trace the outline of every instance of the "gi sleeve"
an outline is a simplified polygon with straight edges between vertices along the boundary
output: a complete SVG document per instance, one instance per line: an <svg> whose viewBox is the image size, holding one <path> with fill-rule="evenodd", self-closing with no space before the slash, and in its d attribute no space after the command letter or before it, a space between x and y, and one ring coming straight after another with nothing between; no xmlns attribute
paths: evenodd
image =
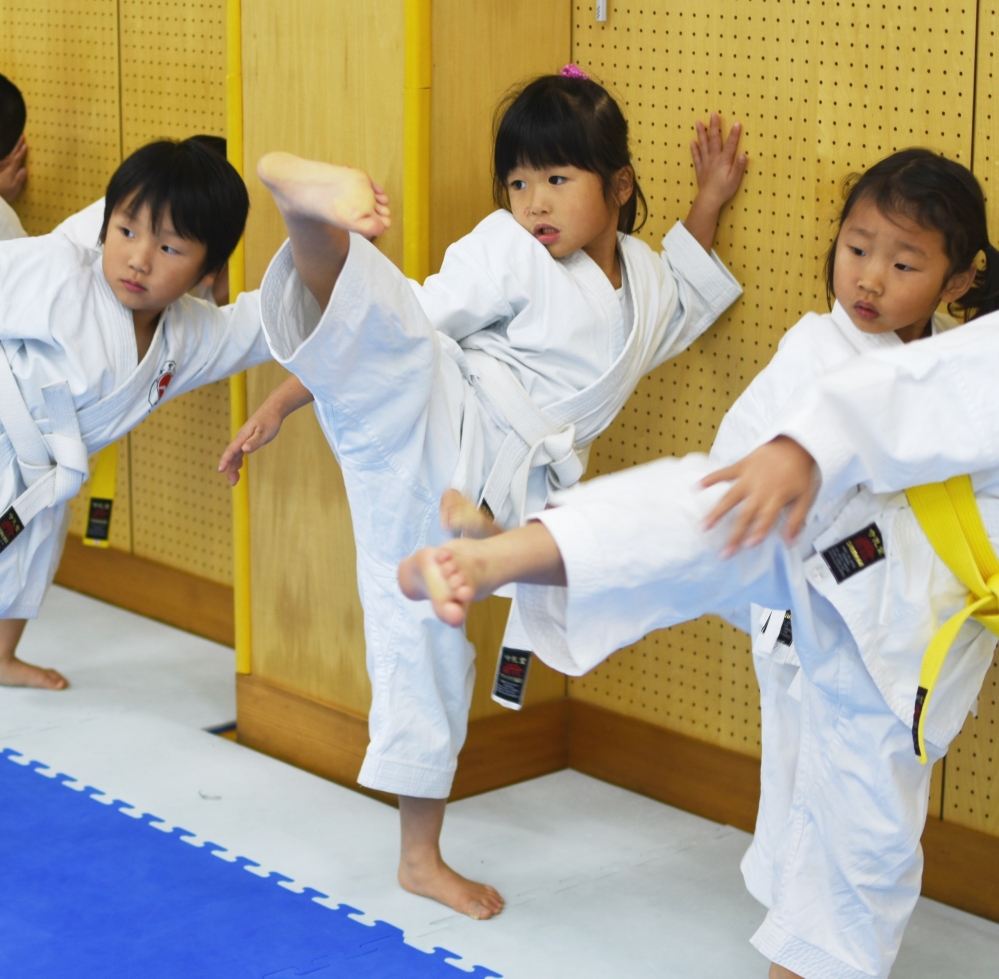
<svg viewBox="0 0 999 979"><path fill-rule="evenodd" d="M713 250L709 255L679 220L663 240L661 257L666 273L675 284L678 294L678 300L663 339L655 353L651 367L655 367L684 350L711 326L715 321L742 293L742 288Z"/></svg>
<svg viewBox="0 0 999 979"><path fill-rule="evenodd" d="M999 466L999 385L996 381L996 366L999 362L999 314L992 314L956 329L894 350L867 354L817 380L796 404L781 414L762 442L782 434L795 440L815 457L822 479L819 501L828 500L856 485L866 484L875 492L889 492Z"/></svg>
<svg viewBox="0 0 999 979"><path fill-rule="evenodd" d="M186 296L167 309L165 326L175 335L177 347L184 352L178 360L177 371L163 400L171 399L183 393L231 376L271 359L261 321L259 290L241 294L233 304L220 308L209 302Z"/></svg>
<svg viewBox="0 0 999 979"><path fill-rule="evenodd" d="M555 496L558 506L533 516L547 527L562 554L568 585L563 588L521 584L516 587L521 617L539 656L551 667L571 675L583 675L614 651L651 632L711 612L725 612L753 601L773 607L791 607L791 577L787 569L797 560L773 532L758 546L726 560L720 555L732 522L724 520L709 531L703 530L704 517L728 487L720 485L704 491L698 483L714 466L703 454L664 460L597 479Z"/></svg>

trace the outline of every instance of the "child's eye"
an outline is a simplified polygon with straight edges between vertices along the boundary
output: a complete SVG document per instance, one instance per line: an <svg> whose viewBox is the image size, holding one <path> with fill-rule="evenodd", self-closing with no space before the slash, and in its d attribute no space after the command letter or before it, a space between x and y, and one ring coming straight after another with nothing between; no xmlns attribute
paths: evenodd
<svg viewBox="0 0 999 979"><path fill-rule="evenodd" d="M553 175L549 177L548 181L550 184L558 186L566 182L567 181L567 177L559 175Z"/></svg>
<svg viewBox="0 0 999 979"><path fill-rule="evenodd" d="M519 180L512 180L509 185L511 190L517 191L522 190L526 188L526 181L517 179Z"/></svg>
<svg viewBox="0 0 999 979"><path fill-rule="evenodd" d="M177 250L168 245L164 244L165 245L161 245L161 249L166 253L175 255L180 254Z"/></svg>
<svg viewBox="0 0 999 979"><path fill-rule="evenodd" d="M852 246L848 246L849 250L856 256L861 257L865 254L862 248Z"/></svg>
<svg viewBox="0 0 999 979"><path fill-rule="evenodd" d="M127 238L134 238L134 233L128 228L120 225L119 231Z"/></svg>
<svg viewBox="0 0 999 979"><path fill-rule="evenodd" d="M903 263L896 263L895 268L901 271L914 271L914 268Z"/></svg>

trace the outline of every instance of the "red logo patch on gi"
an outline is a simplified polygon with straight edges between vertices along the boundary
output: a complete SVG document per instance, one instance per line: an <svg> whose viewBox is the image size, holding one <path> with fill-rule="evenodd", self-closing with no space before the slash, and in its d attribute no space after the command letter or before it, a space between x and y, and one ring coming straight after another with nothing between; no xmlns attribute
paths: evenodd
<svg viewBox="0 0 999 979"><path fill-rule="evenodd" d="M872 523L860 531L822 551L822 556L838 584L872 564L885 559L885 548L881 533L876 524Z"/></svg>
<svg viewBox="0 0 999 979"><path fill-rule="evenodd" d="M150 407L155 407L163 397L174 375L177 364L173 361L168 361L160 370L155 381L152 385L149 392L148 399Z"/></svg>

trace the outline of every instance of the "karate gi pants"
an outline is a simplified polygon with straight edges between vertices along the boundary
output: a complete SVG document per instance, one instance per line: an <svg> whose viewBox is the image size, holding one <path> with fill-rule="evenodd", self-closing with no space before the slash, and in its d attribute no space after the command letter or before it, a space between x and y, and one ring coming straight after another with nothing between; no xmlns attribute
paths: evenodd
<svg viewBox="0 0 999 979"><path fill-rule="evenodd" d="M470 495L481 489L481 430L477 399L463 372L458 344L435 333L404 276L369 243L353 235L349 254L327 308L323 314L295 272L287 244L275 258L262 287L262 311L268 342L276 358L314 392L317 418L342 468L355 534L359 592L363 608L367 667L373 689L368 721L370 741L358 779L362 785L393 794L429 798L447 798L465 737L474 679L474 650L462 631L438 621L429 602L411 602L402 595L397 578L398 562L422 547L438 545L451 537L440 528L439 500L461 469L464 489Z"/></svg>
<svg viewBox="0 0 999 979"><path fill-rule="evenodd" d="M776 711L762 736L786 738L798 728L797 744L771 756L763 772L767 810L760 814L761 837L747 855L746 876L750 891L770 909L752 942L767 958L809 979L868 979L888 976L919 892L922 869L920 839L927 811L931 765L946 749L927 743L930 765L918 764L909 727L895 716L874 682L845 623L830 603L806 584L799 548L788 548L774 532L757 547L724 561L720 554L732 520L703 532L703 519L726 488L700 489L698 481L714 467L703 457L666 460L600 480L559 496L562 506L535 516L549 528L563 556L569 588L518 585L522 617L538 654L555 666L578 674L650 630L753 602L772 608L791 608L803 673L800 712L795 719L779 713L792 675L788 669L767 674L764 690Z"/></svg>

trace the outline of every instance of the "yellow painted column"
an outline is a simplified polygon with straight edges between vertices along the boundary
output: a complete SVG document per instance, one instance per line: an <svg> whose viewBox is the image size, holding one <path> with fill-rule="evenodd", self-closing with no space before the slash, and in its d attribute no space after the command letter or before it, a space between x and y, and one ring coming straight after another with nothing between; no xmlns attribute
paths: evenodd
<svg viewBox="0 0 999 979"><path fill-rule="evenodd" d="M251 674L252 658L250 589L250 531L248 477L248 460L244 460L241 478L233 491L233 568L236 671L242 674ZM241 0L227 0L226 23L227 71L226 77L227 158L242 176L244 167L243 148ZM233 437L247 419L247 394L246 373L230 378L230 403L231 433ZM230 303L245 289L245 259L244 242L242 238L229 260Z"/></svg>
<svg viewBox="0 0 999 979"><path fill-rule="evenodd" d="M432 68L432 0L405 0L404 142L403 215L403 271L409 277L422 282L430 272L430 136Z"/></svg>

